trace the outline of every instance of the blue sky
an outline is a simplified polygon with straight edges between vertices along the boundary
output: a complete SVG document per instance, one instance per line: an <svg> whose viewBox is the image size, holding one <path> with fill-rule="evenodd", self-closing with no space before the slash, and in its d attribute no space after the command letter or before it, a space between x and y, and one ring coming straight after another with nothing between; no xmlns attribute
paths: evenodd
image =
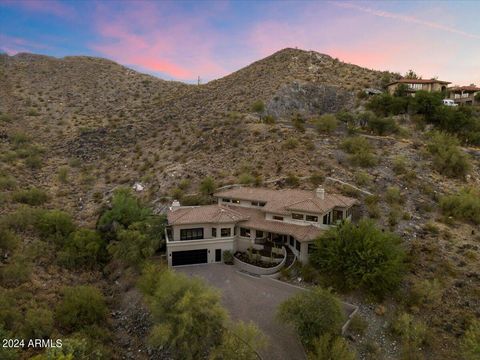
<svg viewBox="0 0 480 360"><path fill-rule="evenodd" d="M31 52L61 57L68 55L89 55L109 58L124 65L168 79L192 81L198 76L205 80L218 78L285 47L296 47L328 54L344 61L375 69L402 72L412 69L427 79L434 76L461 85L475 83L480 86L480 1L408 1L398 2L322 1L176 1L68 1L0 0L0 48L8 53Z"/></svg>

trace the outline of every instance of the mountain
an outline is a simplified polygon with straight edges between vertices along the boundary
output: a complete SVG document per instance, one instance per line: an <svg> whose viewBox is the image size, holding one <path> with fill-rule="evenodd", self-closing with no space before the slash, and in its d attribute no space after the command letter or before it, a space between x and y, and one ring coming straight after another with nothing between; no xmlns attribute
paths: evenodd
<svg viewBox="0 0 480 360"><path fill-rule="evenodd" d="M95 227L100 208L108 206L112 190L122 185L131 186L138 181L146 187L138 196L161 211L174 196L194 203L200 181L207 176L213 177L218 185L246 182L263 182L265 186L312 188L311 178L325 182L328 191L341 192L361 199L363 212L375 217L380 225L392 229L400 235L412 256L411 270L405 282L406 288L441 275L443 300L421 313L413 306L410 310L427 322L432 335L428 349L432 359L448 359L454 357L459 337L478 304L479 269L474 252L478 247L478 230L470 223L447 225L439 221L438 197L467 185L477 184L480 177L475 149L467 149L472 153L473 169L467 180L446 177L433 170L432 161L426 158L425 134L418 119L404 114L393 119L399 130L396 135L378 136L351 128L343 122L329 132L317 133L314 120L320 115L345 110L356 114L364 111L366 101L358 96L365 87L379 88L389 79L398 75L344 63L327 55L296 49L284 49L220 79L201 85L190 85L142 74L109 60L82 56L59 58L24 53L13 56L0 53L0 215L9 214L22 207L14 199L15 191L36 187L45 190L49 197L44 207L69 211L80 226ZM26 283L32 297L38 297L53 307L62 284L94 283L107 294L117 294L111 305L115 311L128 312L129 289L128 276L122 277L116 269L76 273L57 266L54 257L45 252L32 265L32 280ZM375 158L374 166L363 168L353 165L343 143L353 130L365 139ZM378 355L387 358L398 358L398 347L390 341L382 324L391 321L401 299L387 299L389 313L383 318L377 317L368 333L392 353ZM118 359L131 351L141 349L144 342L134 326L111 341L111 349L121 349ZM391 187L401 190L402 202L394 206L385 197ZM21 237L26 250L36 241L35 236L27 231ZM361 310L372 315L372 304L362 302ZM253 103L264 104L264 111L253 111ZM116 331L118 323L111 319L111 328ZM25 295L22 306L26 307L29 299Z"/></svg>

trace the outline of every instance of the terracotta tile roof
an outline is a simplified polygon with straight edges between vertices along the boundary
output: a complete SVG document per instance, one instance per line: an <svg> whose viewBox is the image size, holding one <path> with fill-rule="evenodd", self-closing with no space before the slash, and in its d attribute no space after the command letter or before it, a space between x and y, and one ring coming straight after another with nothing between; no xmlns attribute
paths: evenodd
<svg viewBox="0 0 480 360"><path fill-rule="evenodd" d="M234 223L246 219L242 214L230 208L219 205L205 205L207 206L182 207L168 211L167 217L169 225L195 224L198 223Z"/></svg>
<svg viewBox="0 0 480 360"><path fill-rule="evenodd" d="M387 86L399 83L418 84L429 84L433 83L450 84L451 82L444 81L433 79L411 79L404 78L397 80L387 84Z"/></svg>
<svg viewBox="0 0 480 360"><path fill-rule="evenodd" d="M480 91L480 87L472 86L456 86L458 87L453 87L448 89L448 90L453 91L471 91L473 92Z"/></svg>
<svg viewBox="0 0 480 360"><path fill-rule="evenodd" d="M292 211L300 211L318 214L322 214L336 207L349 207L359 202L355 199L336 194L325 194L324 199L317 197L314 191L291 189L275 190L263 188L235 187L215 193L214 196L231 198L240 200L257 201L262 201L267 203L262 209L264 211L279 214L286 214Z"/></svg>
<svg viewBox="0 0 480 360"><path fill-rule="evenodd" d="M258 209L242 207L241 206L229 205L229 207L242 214L247 219L240 222L239 226L286 235L291 235L301 242L310 241L316 238L326 230L322 229L313 225L298 225L275 220L266 220L264 212Z"/></svg>

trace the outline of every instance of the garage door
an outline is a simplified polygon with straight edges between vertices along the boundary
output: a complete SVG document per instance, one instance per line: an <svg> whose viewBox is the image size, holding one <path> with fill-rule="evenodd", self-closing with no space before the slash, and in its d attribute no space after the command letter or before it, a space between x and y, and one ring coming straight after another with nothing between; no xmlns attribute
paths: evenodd
<svg viewBox="0 0 480 360"><path fill-rule="evenodd" d="M207 249L200 249L202 250L179 251L172 252L172 264L173 266L193 264L199 264L208 262L208 258Z"/></svg>

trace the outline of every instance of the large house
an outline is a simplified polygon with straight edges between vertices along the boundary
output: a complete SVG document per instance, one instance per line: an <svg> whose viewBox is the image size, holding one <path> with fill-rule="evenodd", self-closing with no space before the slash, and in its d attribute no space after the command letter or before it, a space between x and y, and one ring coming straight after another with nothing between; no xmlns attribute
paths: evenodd
<svg viewBox="0 0 480 360"><path fill-rule="evenodd" d="M336 194L327 194L321 186L314 191L288 189L282 190L275 190L263 188L235 187L214 193L217 203L212 205L198 206L182 206L175 200L168 212L168 226L166 232L167 257L169 266L219 262L223 261L223 252L227 250L233 253L237 251L246 251L254 245L272 246L272 244L289 247L298 260L303 263L307 262L313 240L327 229L343 220L350 220L352 216L352 207L358 203L356 199Z"/></svg>
<svg viewBox="0 0 480 360"><path fill-rule="evenodd" d="M392 95L396 92L397 88L401 85L406 85L406 89L408 93L413 97L416 91L438 92L447 91L447 86L450 82L433 79L414 79L402 78L391 83L387 85L387 91Z"/></svg>
<svg viewBox="0 0 480 360"><path fill-rule="evenodd" d="M480 93L480 88L473 85L468 86L458 86L447 89L449 90L449 98L454 100L454 102L460 105L471 105L480 104L480 101L475 99L476 95Z"/></svg>

